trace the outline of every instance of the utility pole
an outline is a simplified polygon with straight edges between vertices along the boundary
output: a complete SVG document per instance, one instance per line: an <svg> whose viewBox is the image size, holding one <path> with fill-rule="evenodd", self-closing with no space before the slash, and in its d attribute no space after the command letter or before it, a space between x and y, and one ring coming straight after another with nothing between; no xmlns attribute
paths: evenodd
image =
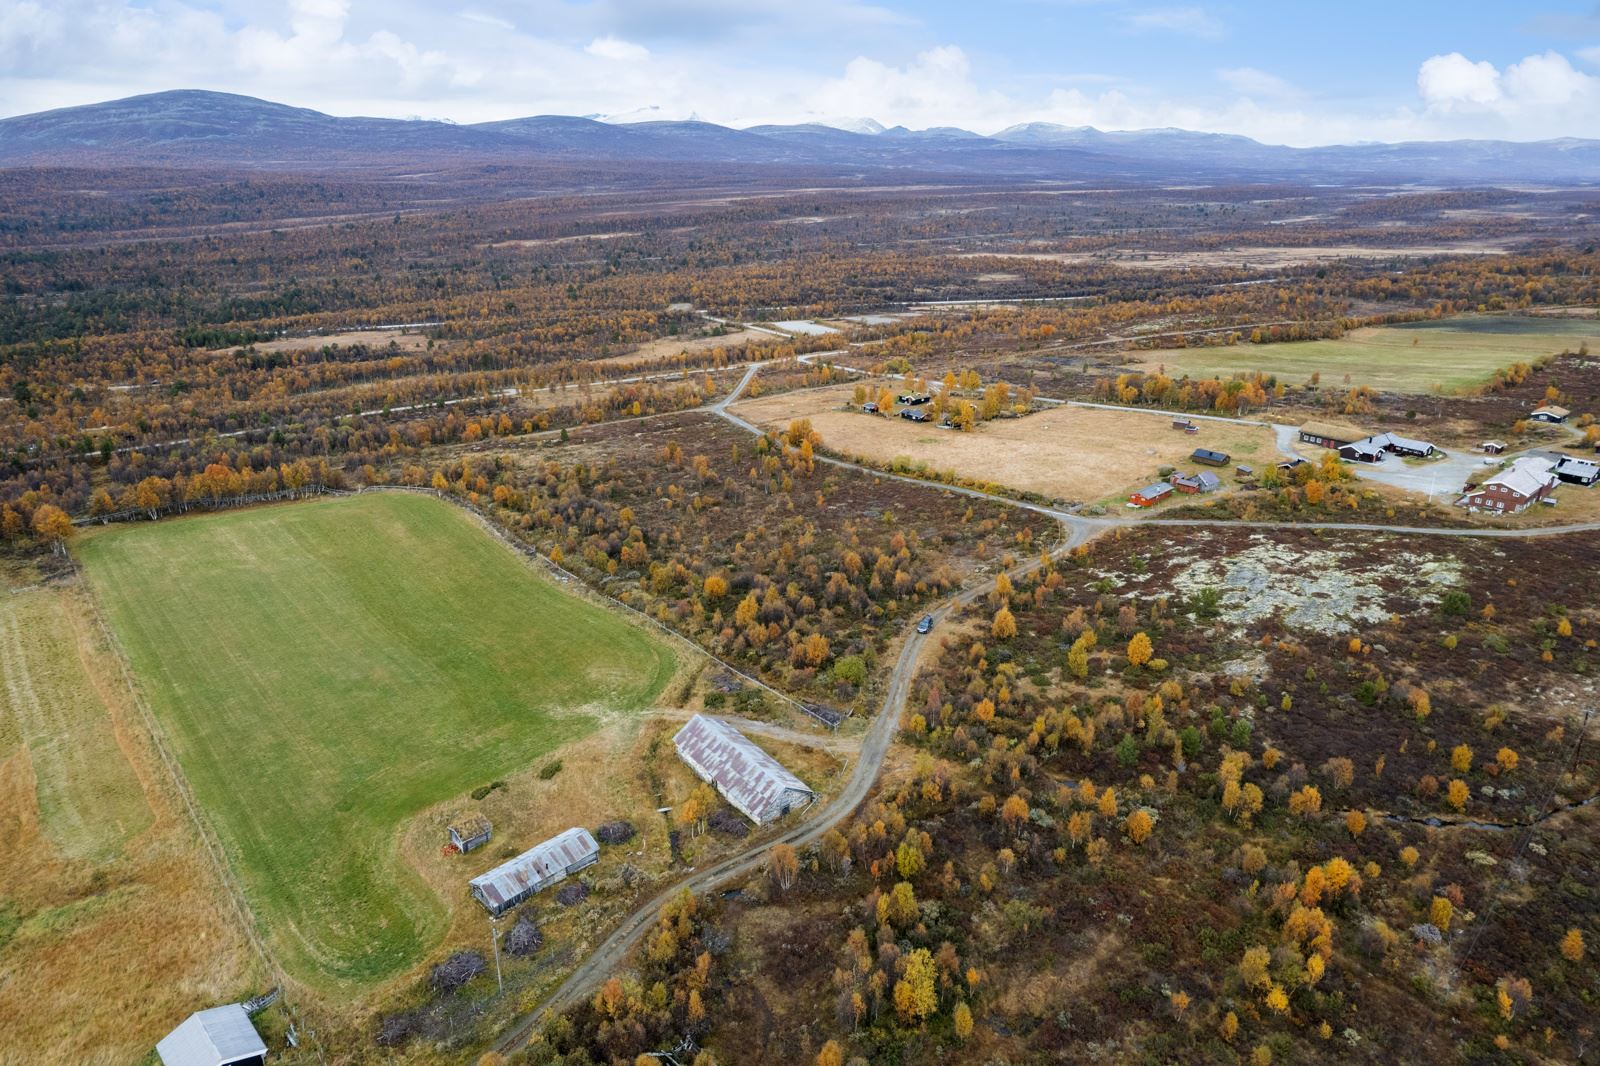
<svg viewBox="0 0 1600 1066"><path fill-rule="evenodd" d="M490 917L492 943L495 962L498 993L503 995L503 980L498 942L498 928L496 915Z"/></svg>

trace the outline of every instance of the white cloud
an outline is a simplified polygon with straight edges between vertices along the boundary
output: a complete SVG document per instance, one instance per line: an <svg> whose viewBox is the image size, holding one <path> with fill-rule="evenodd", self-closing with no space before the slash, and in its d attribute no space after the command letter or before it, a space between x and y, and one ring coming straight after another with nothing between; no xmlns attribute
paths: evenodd
<svg viewBox="0 0 1600 1066"><path fill-rule="evenodd" d="M924 127L938 125L985 125L993 122L994 116L1013 104L1001 93L981 89L972 79L970 61L962 48L946 45L922 52L905 66L893 66L865 56L849 61L841 77L831 79L804 94L806 111L815 114L872 115L887 123Z"/></svg>
<svg viewBox="0 0 1600 1066"><path fill-rule="evenodd" d="M1431 57L1422 64L1418 76L1418 89L1429 115L1445 123L1450 131L1481 136L1506 136L1522 139L1568 135L1595 136L1600 133L1600 78L1577 70L1565 56L1553 50L1529 56L1501 70L1487 60L1475 62L1458 53Z"/></svg>
<svg viewBox="0 0 1600 1066"><path fill-rule="evenodd" d="M1220 39L1225 34L1225 28L1220 20L1201 7L1177 7L1130 13L1124 21L1134 29L1172 32L1204 39Z"/></svg>
<svg viewBox="0 0 1600 1066"><path fill-rule="evenodd" d="M1593 46L1580 49L1576 53L1581 59L1590 64L1600 66L1600 46Z"/></svg>
<svg viewBox="0 0 1600 1066"><path fill-rule="evenodd" d="M1542 54L1529 56L1508 68L1503 79L1507 96L1521 103L1537 106L1563 106L1594 92L1600 81L1575 69L1565 57L1553 51L1548 51Z"/></svg>
<svg viewBox="0 0 1600 1066"><path fill-rule="evenodd" d="M1423 62L1418 73L1418 89L1425 103L1430 107L1448 111L1462 106L1489 105L1501 99L1500 76L1494 65L1486 61L1473 62L1457 52L1446 55L1436 55Z"/></svg>
<svg viewBox="0 0 1600 1066"><path fill-rule="evenodd" d="M640 61L649 57L649 50L643 46L608 35L594 39L583 50L590 55L614 61Z"/></svg>
<svg viewBox="0 0 1600 1066"><path fill-rule="evenodd" d="M1234 91L1246 96L1261 97L1291 98L1300 95L1299 90L1289 82L1277 76L1253 67L1219 69L1217 76Z"/></svg>

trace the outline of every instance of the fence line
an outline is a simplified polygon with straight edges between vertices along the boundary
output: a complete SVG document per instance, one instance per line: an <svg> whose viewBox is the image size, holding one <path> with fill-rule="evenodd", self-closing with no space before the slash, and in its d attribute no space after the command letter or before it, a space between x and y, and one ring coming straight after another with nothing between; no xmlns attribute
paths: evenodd
<svg viewBox="0 0 1600 1066"><path fill-rule="evenodd" d="M147 702L133 675L127 651L106 618L100 603L75 560L69 557L69 564L88 601L97 626L112 651L130 695L159 758L166 769L168 778L182 803L204 851L217 875L220 884L231 905L246 940L270 975L275 979L285 1010L310 1038L319 1062L327 1061L313 1030L308 1029L299 1013L289 1002L287 976L265 944L253 910L237 880L222 844L193 794L188 781L171 750L165 733Z"/></svg>

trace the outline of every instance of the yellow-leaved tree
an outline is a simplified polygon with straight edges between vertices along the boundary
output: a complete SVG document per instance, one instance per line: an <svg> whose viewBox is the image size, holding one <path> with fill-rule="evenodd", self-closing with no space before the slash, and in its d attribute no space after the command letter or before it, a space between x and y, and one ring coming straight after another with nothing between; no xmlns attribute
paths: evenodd
<svg viewBox="0 0 1600 1066"><path fill-rule="evenodd" d="M1148 635L1141 630L1131 638L1127 647L1127 655L1130 665L1137 667L1142 666L1149 662L1153 655L1153 645Z"/></svg>
<svg viewBox="0 0 1600 1066"><path fill-rule="evenodd" d="M1127 818L1125 824L1125 830L1130 840L1136 845L1141 845L1149 837L1153 827L1152 817L1145 811L1141 809L1135 809Z"/></svg>
<svg viewBox="0 0 1600 1066"><path fill-rule="evenodd" d="M904 975L894 986L893 997L896 1009L902 1019L907 1022L919 1022L933 1014L937 1010L936 967L930 952L924 948L917 948L907 957Z"/></svg>
<svg viewBox="0 0 1600 1066"><path fill-rule="evenodd" d="M954 1032L958 1039L964 1041L969 1038L973 1030L974 1024L971 1009L965 1002L959 1002L955 1008L953 1014L953 1020Z"/></svg>

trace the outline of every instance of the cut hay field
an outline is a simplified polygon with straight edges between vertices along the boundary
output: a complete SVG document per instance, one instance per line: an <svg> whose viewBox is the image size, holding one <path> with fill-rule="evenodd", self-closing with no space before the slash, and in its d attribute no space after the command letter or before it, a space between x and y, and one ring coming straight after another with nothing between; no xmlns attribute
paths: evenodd
<svg viewBox="0 0 1600 1066"><path fill-rule="evenodd" d="M82 588L69 582L11 592L0 583L0 1064L63 1063L107 1064L140 1061L160 1035L197 1008L259 992L268 980L253 954L134 705L127 680Z"/></svg>
<svg viewBox="0 0 1600 1066"><path fill-rule="evenodd" d="M1194 448L1224 450L1240 463L1264 462L1276 454L1273 433L1263 426L1200 419L1198 434L1171 430L1171 417L1128 409L1107 409L1065 405L1048 408L1022 418L994 420L965 433L842 409L853 392L853 385L783 394L736 404L733 411L762 426L782 428L792 419L809 418L828 450L885 463L921 464L931 472L951 471L962 477L1069 502L1121 504L1127 492L1153 481L1163 465L1190 471L1200 469L1187 460ZM1228 485L1231 471L1216 471Z"/></svg>
<svg viewBox="0 0 1600 1066"><path fill-rule="evenodd" d="M1600 347L1600 320L1543 317L1472 316L1358 329L1338 339L1208 348L1170 349L1138 353L1137 362L1143 370L1165 365L1167 373L1199 377L1261 371L1277 375L1290 384L1300 384L1319 372L1323 387L1342 387L1348 374L1350 383L1400 393L1460 392L1484 383L1496 369L1575 349L1585 343Z"/></svg>
<svg viewBox="0 0 1600 1066"><path fill-rule="evenodd" d="M76 549L196 795L219 836L275 955L292 976L322 990L370 985L413 968L439 942L460 899L441 899L400 856L405 823L428 808L516 770L595 729L602 716L647 708L676 670L674 654L644 630L543 578L456 508L422 495L373 494L96 531Z"/></svg>

